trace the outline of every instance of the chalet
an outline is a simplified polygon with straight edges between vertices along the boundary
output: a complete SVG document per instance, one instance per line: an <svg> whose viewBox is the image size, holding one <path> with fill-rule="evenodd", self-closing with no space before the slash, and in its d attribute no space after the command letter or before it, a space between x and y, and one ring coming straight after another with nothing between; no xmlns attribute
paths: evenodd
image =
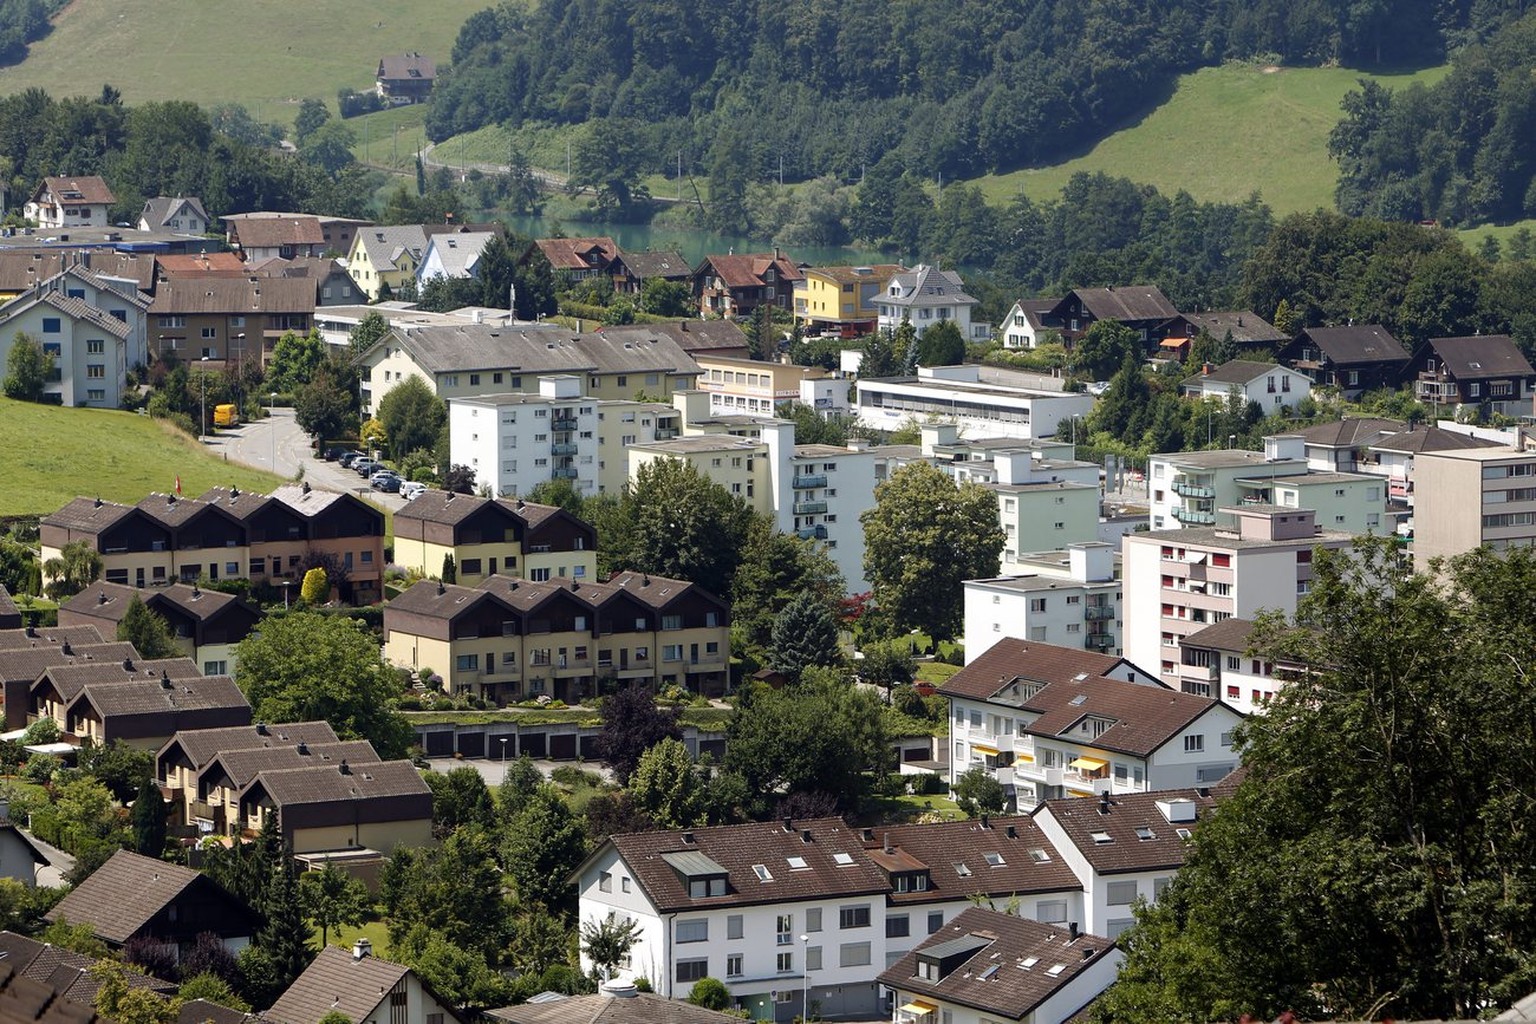
<svg viewBox="0 0 1536 1024"><path fill-rule="evenodd" d="M250 214L226 215L223 219L226 229L226 240L230 247L238 251L247 262L256 262L274 257L321 256L325 251L325 237L318 218L312 215L269 212L259 212Z"/></svg>
<svg viewBox="0 0 1536 1024"><path fill-rule="evenodd" d="M1382 388L1396 389L1411 357L1405 347L1381 325L1350 325L1338 327L1314 327L1302 329L1295 338L1279 349L1277 357L1282 363L1309 376L1315 385L1332 387L1345 397L1355 399L1365 392Z"/></svg>
<svg viewBox="0 0 1536 1024"><path fill-rule="evenodd" d="M376 71L376 89L378 96L391 106L423 102L430 96L436 77L436 67L433 60L415 51L396 55L389 55L381 58Z"/></svg>
<svg viewBox="0 0 1536 1024"><path fill-rule="evenodd" d="M467 1020L452 1003L436 994L412 969L372 956L370 940L360 937L351 951L327 945L270 1008L262 1012L261 1019L276 1024L318 1024L329 1015L340 1015L359 1024L466 1024Z"/></svg>
<svg viewBox="0 0 1536 1024"><path fill-rule="evenodd" d="M657 280L670 283L686 284L693 270L680 252L672 250L637 253L616 253L608 263L608 272L612 275L615 291L622 294L640 295L648 281Z"/></svg>
<svg viewBox="0 0 1536 1024"><path fill-rule="evenodd" d="M1130 286L1125 287L1081 288L1070 290L1045 316L1059 325L1064 339L1069 345L1083 335L1093 323L1102 320L1114 320L1135 331L1150 348L1156 333L1162 326L1180 314L1156 286Z"/></svg>
<svg viewBox="0 0 1536 1024"><path fill-rule="evenodd" d="M248 946L260 923L259 915L207 876L185 867L121 850L77 886L44 917L49 922L66 921L74 925L89 925L96 936L117 950L133 939L159 939L176 956L190 949L200 934L210 932L219 936L227 949L236 953Z"/></svg>
<svg viewBox="0 0 1536 1024"><path fill-rule="evenodd" d="M98 176L48 176L43 179L34 190L24 209L24 216L46 229L67 229L73 227L105 227L110 225L110 211L117 201L104 179Z"/></svg>
<svg viewBox="0 0 1536 1024"><path fill-rule="evenodd" d="M604 236L597 237L536 239L535 244L548 260L554 273L565 280L572 282L607 274L610 263L621 253L617 244L612 238Z"/></svg>
<svg viewBox="0 0 1536 1024"><path fill-rule="evenodd" d="M1530 410L1532 385L1536 383L1536 371L1508 335L1478 335L1469 337L1431 338L1416 351L1405 368L1404 376L1414 382L1414 393L1419 400L1437 406L1453 406L1458 411L1463 408L1485 408L1490 412L1508 415L1523 415Z"/></svg>
<svg viewBox="0 0 1536 1024"><path fill-rule="evenodd" d="M692 292L702 310L729 317L749 316L759 305L765 304L787 310L791 309L795 283L803 279L803 274L791 259L775 249L770 253L739 255L709 255L695 268L691 277Z"/></svg>
<svg viewBox="0 0 1536 1024"><path fill-rule="evenodd" d="M1156 332L1162 354L1187 359L1192 342L1202 334L1218 342L1229 342L1236 347L1239 357L1267 361L1277 349L1289 340L1285 334L1249 310L1234 311L1212 311L1201 313L1180 313L1159 327Z"/></svg>
<svg viewBox="0 0 1536 1024"><path fill-rule="evenodd" d="M156 231L187 235L202 235L208 232L211 220L197 197L158 197L147 200L139 217L138 228L142 231Z"/></svg>
<svg viewBox="0 0 1536 1024"><path fill-rule="evenodd" d="M260 610L235 595L201 588L196 584L177 583L166 587L141 590L102 581L91 585L59 607L60 625L95 625L106 635L114 635L134 596L138 597L151 612L165 619L181 649L208 675L228 674L234 662L234 647L255 629L260 619Z"/></svg>

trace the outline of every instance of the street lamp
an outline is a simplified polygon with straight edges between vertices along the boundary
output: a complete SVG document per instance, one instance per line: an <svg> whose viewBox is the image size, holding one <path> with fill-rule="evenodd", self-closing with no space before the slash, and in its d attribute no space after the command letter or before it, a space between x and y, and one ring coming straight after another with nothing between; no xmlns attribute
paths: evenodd
<svg viewBox="0 0 1536 1024"><path fill-rule="evenodd" d="M798 937L802 945L803 957L803 993L801 1022L805 1024L809 1021L808 996L809 986L809 973L808 946L809 936L801 933Z"/></svg>
<svg viewBox="0 0 1536 1024"><path fill-rule="evenodd" d="M1076 440L1076 422L1082 418L1082 414L1075 413L1070 416L1071 432L1071 437L1072 443L1075 448Z"/></svg>
<svg viewBox="0 0 1536 1024"><path fill-rule="evenodd" d="M503 736L498 739L501 745L501 759L504 771L505 771L507 745L508 737Z"/></svg>
<svg viewBox="0 0 1536 1024"><path fill-rule="evenodd" d="M914 628L909 631L910 641L910 648L912 657L916 658L916 638L919 632L918 628Z"/></svg>
<svg viewBox="0 0 1536 1024"><path fill-rule="evenodd" d="M206 381L207 370L204 366L200 371L201 399L201 416L198 435L199 439L203 438L207 423L206 410ZM203 363L209 362L209 357L203 356L199 361Z"/></svg>
<svg viewBox="0 0 1536 1024"><path fill-rule="evenodd" d="M277 472L275 453L276 421L275 423L275 403L277 396L277 392L272 392L269 407L269 424L271 436L271 444L272 460L271 464L273 473Z"/></svg>

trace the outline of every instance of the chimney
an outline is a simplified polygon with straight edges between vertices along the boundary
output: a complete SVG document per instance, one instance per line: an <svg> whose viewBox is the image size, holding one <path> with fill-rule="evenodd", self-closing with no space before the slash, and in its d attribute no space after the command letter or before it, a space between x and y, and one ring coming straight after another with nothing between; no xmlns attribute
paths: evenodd
<svg viewBox="0 0 1536 1024"><path fill-rule="evenodd" d="M983 830L990 830L989 816L984 813L980 817L980 828Z"/></svg>
<svg viewBox="0 0 1536 1024"><path fill-rule="evenodd" d="M440 596L445 593L445 585L440 579L437 583L436 593Z"/></svg>
<svg viewBox="0 0 1536 1024"><path fill-rule="evenodd" d="M1110 813L1111 803L1110 795L1107 791L1100 794L1100 804L1098 810L1101 815L1107 815Z"/></svg>
<svg viewBox="0 0 1536 1024"><path fill-rule="evenodd" d="M681 841L686 845L693 845L695 842L695 837L693 831L684 831L681 835Z"/></svg>
<svg viewBox="0 0 1536 1024"><path fill-rule="evenodd" d="M100 591L98 595L98 605L107 603L107 599L104 593L104 591Z"/></svg>
<svg viewBox="0 0 1536 1024"><path fill-rule="evenodd" d="M1202 376L1209 376L1212 372L1214 368L1213 364L1209 362L1204 362L1202 366Z"/></svg>
<svg viewBox="0 0 1536 1024"><path fill-rule="evenodd" d="M888 855L894 852L888 831L883 834L883 852Z"/></svg>
<svg viewBox="0 0 1536 1024"><path fill-rule="evenodd" d="M255 729L257 735L264 736L269 735L268 725L264 722L256 722Z"/></svg>
<svg viewBox="0 0 1536 1024"><path fill-rule="evenodd" d="M789 816L785 816L782 820L782 827L784 832L791 833L794 831L793 824L793 819Z"/></svg>
<svg viewBox="0 0 1536 1024"><path fill-rule="evenodd" d="M231 484L230 491L230 495L231 499L240 497L239 491L237 486Z"/></svg>
<svg viewBox="0 0 1536 1024"><path fill-rule="evenodd" d="M93 505L94 508L101 508L103 503L99 496L95 498Z"/></svg>
<svg viewBox="0 0 1536 1024"><path fill-rule="evenodd" d="M131 658L124 658L122 662L123 671L130 672L134 671L134 666Z"/></svg>
<svg viewBox="0 0 1536 1024"><path fill-rule="evenodd" d="M164 670L162 670L160 684L162 688L167 690L172 689L172 683L168 676L168 673Z"/></svg>
<svg viewBox="0 0 1536 1024"><path fill-rule="evenodd" d="M1079 924L1075 921L1069 922L1069 941L1076 941L1079 937Z"/></svg>
<svg viewBox="0 0 1536 1024"><path fill-rule="evenodd" d="M60 653L65 656L72 656L74 652L73 652L72 647L68 640L66 640L61 644Z"/></svg>
<svg viewBox="0 0 1536 1024"><path fill-rule="evenodd" d="M302 484L301 488L301 492L305 494L311 493L311 486L307 481Z"/></svg>
<svg viewBox="0 0 1536 1024"><path fill-rule="evenodd" d="M305 742L301 741L297 744L296 751L300 756L308 756L310 752Z"/></svg>
<svg viewBox="0 0 1536 1024"><path fill-rule="evenodd" d="M371 940L361 937L355 940L352 952L352 956L354 960L361 960L371 956Z"/></svg>

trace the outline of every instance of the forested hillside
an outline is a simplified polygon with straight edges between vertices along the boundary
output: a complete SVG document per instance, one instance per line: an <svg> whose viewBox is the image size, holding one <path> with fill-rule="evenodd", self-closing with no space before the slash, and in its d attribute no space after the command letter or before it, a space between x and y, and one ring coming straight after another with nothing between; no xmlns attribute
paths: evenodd
<svg viewBox="0 0 1536 1024"><path fill-rule="evenodd" d="M1396 92L1368 82L1345 98L1345 116L1330 138L1330 151L1341 167L1336 201L1341 211L1400 220L1434 219L1453 224L1536 216L1536 81L1530 70L1536 59L1536 12L1532 12L1493 35L1486 43L1474 43L1457 51L1450 74L1432 87L1418 85Z"/></svg>
<svg viewBox="0 0 1536 1024"><path fill-rule="evenodd" d="M924 178L953 178L1059 159L1165 97L1175 74L1231 58L1310 64L1336 61L1355 67L1436 63L1452 44L1496 30L1506 16L1500 0L1301 0L959 0L943 5L907 0L539 0L527 7L507 3L475 15L464 26L433 102L427 130L437 140L493 123L626 121L660 168L680 151L696 167L740 166L751 176L783 164L785 178L859 174L862 165L892 151Z"/></svg>
<svg viewBox="0 0 1536 1024"><path fill-rule="evenodd" d="M27 53L27 45L46 34L50 29L49 17L64 5L65 0L0 0L0 64L12 64L24 59Z"/></svg>

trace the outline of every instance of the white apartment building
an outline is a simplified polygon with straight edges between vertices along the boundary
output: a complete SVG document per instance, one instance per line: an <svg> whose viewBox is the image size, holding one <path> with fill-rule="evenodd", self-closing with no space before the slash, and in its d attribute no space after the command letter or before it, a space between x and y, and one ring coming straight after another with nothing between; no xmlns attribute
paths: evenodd
<svg viewBox="0 0 1536 1024"><path fill-rule="evenodd" d="M976 894L1002 902L1018 898L1020 916L1064 924L1082 917L1081 886L1029 817L1002 818L856 829L833 817L610 836L576 871L581 922L600 921L612 914L640 924L640 939L620 968L619 979L647 978L659 995L682 999L697 979L709 975L725 982L739 1006L756 1018L785 1021L803 1012L806 996L823 1018L874 1018L882 1012L877 975L972 906Z"/></svg>
<svg viewBox="0 0 1536 1024"><path fill-rule="evenodd" d="M847 415L850 409L848 398L850 382L819 367L808 367L787 363L767 362L698 351L694 357L700 368L698 388L710 394L710 413L773 417L780 405L796 401L813 408L825 418L834 415Z"/></svg>
<svg viewBox="0 0 1536 1024"><path fill-rule="evenodd" d="M1200 822L1212 813L1216 805L1207 787L1117 795L1103 794L1096 800L1049 800L1036 809L1032 817L1083 887L1084 907L1083 930L1115 939L1134 923L1132 908L1138 898L1154 904L1183 864L1187 842Z"/></svg>
<svg viewBox="0 0 1536 1024"><path fill-rule="evenodd" d="M1293 454L1267 437L1265 452L1231 449L1153 455L1148 461L1149 505L1149 523L1153 530L1214 526L1218 509L1240 503L1248 492L1238 481L1267 482L1281 477L1305 474L1309 470L1301 453Z"/></svg>
<svg viewBox="0 0 1536 1024"><path fill-rule="evenodd" d="M982 366L966 365L944 367L920 367L916 377L859 379L856 416L862 424L889 432L914 421L921 423L933 421L952 423L973 436L1029 439L1053 437L1060 422L1089 415L1096 400L1092 395L1042 387L1013 386L991 378L983 382Z"/></svg>
<svg viewBox="0 0 1536 1024"><path fill-rule="evenodd" d="M1319 528L1312 510L1262 505L1248 505L1220 510L1232 525L1126 534L1122 541L1124 651L1130 660L1156 674L1169 687L1181 686L1179 645L1185 636L1232 617L1252 618L1263 608L1294 614L1298 597L1310 589L1314 548L1348 548L1352 534Z"/></svg>
<svg viewBox="0 0 1536 1024"><path fill-rule="evenodd" d="M1276 664L1253 656L1250 650L1254 621L1233 617L1184 637L1180 645L1180 687L1184 692L1219 698L1245 715L1261 710L1276 694L1285 683L1276 675Z"/></svg>
<svg viewBox="0 0 1536 1024"><path fill-rule="evenodd" d="M1423 571L1433 558L1451 558L1485 545L1496 551L1536 545L1536 451L1521 451L1509 446L1420 453L1416 460L1413 554L1416 568Z"/></svg>
<svg viewBox="0 0 1536 1024"><path fill-rule="evenodd" d="M1121 655L1121 587L1117 571L1118 551L1113 545L1092 541L1069 544L1065 550L1026 555L1012 564L1020 570L1033 570L991 579L969 580L964 583L964 646L969 664L1005 636L1020 636L1032 643L1042 643Z"/></svg>
<svg viewBox="0 0 1536 1024"><path fill-rule="evenodd" d="M129 369L146 363L146 306L131 282L103 276L81 268L71 268L0 305L0 366L7 360L16 335L23 332L39 343L54 363L44 387L45 395L62 405L119 408Z"/></svg>
<svg viewBox="0 0 1536 1024"><path fill-rule="evenodd" d="M623 400L600 400L584 396L582 376L553 375L536 378L538 391L449 400L450 461L475 469L477 482L490 484L498 497L524 496L541 483L556 479L569 479L579 494L617 493L627 479L627 447L675 435L678 413L672 406Z"/></svg>
<svg viewBox="0 0 1536 1024"><path fill-rule="evenodd" d="M944 683L938 691L950 701L951 786L966 771L979 767L995 776L1018 809L1030 809L1041 801L1068 796L1129 793L1213 783L1237 766L1230 733L1242 717L1221 702L1168 689L1128 661L1072 648L1030 643L1008 636Z"/></svg>

